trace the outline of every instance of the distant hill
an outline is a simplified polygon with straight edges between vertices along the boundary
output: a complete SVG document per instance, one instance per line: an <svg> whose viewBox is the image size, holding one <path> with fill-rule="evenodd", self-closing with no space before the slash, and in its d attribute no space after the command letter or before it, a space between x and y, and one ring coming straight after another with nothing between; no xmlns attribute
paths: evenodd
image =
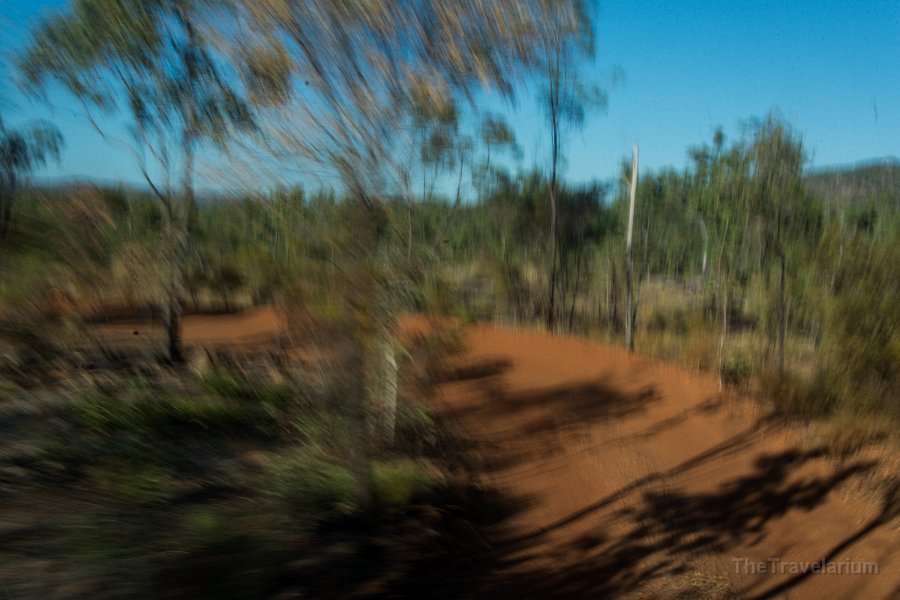
<svg viewBox="0 0 900 600"><path fill-rule="evenodd" d="M900 160L892 158L875 161L869 161L850 166L825 168L812 171L805 178L806 188L826 204L844 205L874 200L894 203L900 207Z"/></svg>

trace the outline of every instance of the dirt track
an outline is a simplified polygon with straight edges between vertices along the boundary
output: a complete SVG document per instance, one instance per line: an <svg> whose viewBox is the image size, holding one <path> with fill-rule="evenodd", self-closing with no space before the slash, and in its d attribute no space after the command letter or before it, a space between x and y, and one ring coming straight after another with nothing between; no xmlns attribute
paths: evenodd
<svg viewBox="0 0 900 600"><path fill-rule="evenodd" d="M186 343L211 347L222 346L263 346L273 344L281 329L278 315L271 307L261 306L237 313L206 315L201 314L189 315L183 319L182 335ZM153 322L146 319L130 318L109 324L92 325L91 329L94 333L111 340L130 340L133 336L161 341L163 337L162 325L160 321Z"/></svg>
<svg viewBox="0 0 900 600"><path fill-rule="evenodd" d="M864 502L859 490L876 465L861 458L836 463L800 442L800 433L765 419L749 403L723 399L713 378L577 339L484 326L467 329L465 354L440 389L437 410L459 429L480 458L480 479L495 493L502 512L487 532L498 565L488 593L494 597L678 597L687 598L720 597L725 587L740 598L900 598L900 537L897 526L875 498ZM186 318L184 328L188 343L225 343L274 338L278 330L277 316L267 308L240 315ZM809 564L823 559L844 574L812 573ZM878 574L847 574L863 563L878 563Z"/></svg>
<svg viewBox="0 0 900 600"><path fill-rule="evenodd" d="M715 379L581 340L481 326L467 331L467 354L454 380L442 385L441 409L480 450L484 483L498 491L508 515L488 531L500 565L493 588L497 597L677 597L674 588L691 590L682 598L716 597L727 586L741 598L900 598L900 534L876 499L864 506L850 490L875 466L860 458L838 464L799 444L799 434L762 418L748 403L722 399ZM878 562L879 574L798 573L805 566L788 561L814 562L824 559L845 572L863 567L845 562Z"/></svg>

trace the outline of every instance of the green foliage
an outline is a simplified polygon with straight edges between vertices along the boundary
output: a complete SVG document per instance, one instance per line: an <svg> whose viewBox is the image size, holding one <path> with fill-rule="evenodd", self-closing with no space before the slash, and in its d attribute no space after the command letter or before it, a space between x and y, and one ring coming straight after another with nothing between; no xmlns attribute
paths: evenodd
<svg viewBox="0 0 900 600"><path fill-rule="evenodd" d="M0 380L0 404L14 400L21 391L18 387L11 383Z"/></svg>
<svg viewBox="0 0 900 600"><path fill-rule="evenodd" d="M895 220L889 234L881 239L858 233L848 244L835 282L836 290L833 305L827 317L825 336L826 376L841 399L841 405L854 411L882 413L900 421L900 368L900 327L900 306L896 300L900 295L900 278L897 273L900 262L900 221Z"/></svg>
<svg viewBox="0 0 900 600"><path fill-rule="evenodd" d="M333 406L325 409L307 410L302 412L296 416L292 423L294 431L299 435L300 440L309 445L321 447L345 447L353 442L350 424L346 416Z"/></svg>
<svg viewBox="0 0 900 600"><path fill-rule="evenodd" d="M51 158L58 161L63 139L57 129L46 123L32 124L28 130L8 130L0 116L0 238L5 238L8 234L12 219L13 204L16 198L18 189L28 175L36 168L45 165Z"/></svg>
<svg viewBox="0 0 900 600"><path fill-rule="evenodd" d="M171 499L171 491L172 476L168 470L157 465L133 461L125 462L119 461L100 469L94 473L95 481L102 492L110 494L118 501L134 506L145 506L149 507L162 505Z"/></svg>
<svg viewBox="0 0 900 600"><path fill-rule="evenodd" d="M238 432L272 424L270 414L259 406L230 399L201 395L184 396L159 393L115 394L100 392L87 393L77 405L77 417L80 423L98 435L135 434L149 439L176 436L186 429L198 433L217 433Z"/></svg>
<svg viewBox="0 0 900 600"><path fill-rule="evenodd" d="M435 427L435 421L433 415L426 407L405 402L398 407L396 424L398 436L406 436L410 438L425 438Z"/></svg>
<svg viewBox="0 0 900 600"><path fill-rule="evenodd" d="M185 515L183 519L184 526L193 534L200 538L206 544L215 546L220 544L228 538L229 534L229 529L227 521L222 515L213 510L206 508L200 508L192 511Z"/></svg>
<svg viewBox="0 0 900 600"><path fill-rule="evenodd" d="M358 499L360 491L358 483L350 470L315 446L307 446L286 454L275 457L267 467L266 482L271 494L298 518L302 520L320 518L327 512L340 507L350 509Z"/></svg>
<svg viewBox="0 0 900 600"><path fill-rule="evenodd" d="M646 326L648 330L670 331L681 334L686 334L690 329L690 315L684 309L677 309L673 311L669 311L664 309L655 309L647 322Z"/></svg>
<svg viewBox="0 0 900 600"><path fill-rule="evenodd" d="M242 374L230 370L220 368L211 370L203 375L200 380L202 387L214 395L243 402L257 402L276 410L283 410L299 404L302 397L300 390L288 383L275 383L260 381L251 381Z"/></svg>
<svg viewBox="0 0 900 600"><path fill-rule="evenodd" d="M408 459L375 462L372 467L375 496L382 506L393 508L402 507L410 504L417 495L431 490L437 483L432 469L428 468L425 464Z"/></svg>
<svg viewBox="0 0 900 600"><path fill-rule="evenodd" d="M746 356L733 354L726 357L721 368L721 376L723 381L728 384L738 386L744 386L749 382L753 372L753 366L750 360Z"/></svg>
<svg viewBox="0 0 900 600"><path fill-rule="evenodd" d="M769 369L760 374L760 388L765 398L771 400L778 411L788 417L808 420L826 417L830 414L834 407L834 396L828 392L826 382L819 377L809 378L790 373L782 373Z"/></svg>
<svg viewBox="0 0 900 600"><path fill-rule="evenodd" d="M271 494L301 520L321 518L329 511L340 509L351 510L359 500L360 489L359 483L349 469L339 461L312 445L272 459L267 469L266 481ZM385 461L376 461L371 465L375 498L381 507L387 509L401 508L410 504L417 496L434 488L438 481L433 468L426 464L409 459L397 459Z"/></svg>
<svg viewBox="0 0 900 600"><path fill-rule="evenodd" d="M246 379L231 371L222 369L214 369L202 375L201 382L204 388L213 393L222 397L240 400L245 400L251 398L255 395L254 387Z"/></svg>

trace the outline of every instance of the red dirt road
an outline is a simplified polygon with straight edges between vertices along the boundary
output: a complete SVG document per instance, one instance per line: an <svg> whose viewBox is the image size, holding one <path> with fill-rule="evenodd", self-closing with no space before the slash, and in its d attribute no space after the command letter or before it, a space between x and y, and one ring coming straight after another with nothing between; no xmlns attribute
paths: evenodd
<svg viewBox="0 0 900 600"><path fill-rule="evenodd" d="M880 466L862 456L835 462L802 441L804 433L765 418L751 403L723 397L714 378L582 340L480 325L465 330L466 349L439 390L436 411L454 424L480 461L479 479L494 493L501 513L486 531L498 564L486 595L496 598L693 598L900 599L900 530L897 518L875 492L864 490ZM235 315L184 318L184 338L189 343L205 345L241 345L275 340L280 320L272 309L261 308ZM423 320L413 318L402 324L406 332L422 330ZM876 564L878 573L857 573ZM117 333L131 335L130 325Z"/></svg>
<svg viewBox="0 0 900 600"><path fill-rule="evenodd" d="M238 313L220 314L199 314L184 316L182 324L182 333L185 343L210 347L225 346L230 347L253 346L265 346L273 344L282 329L279 316L274 309L268 306L259 306ZM92 325L91 330L96 334L110 340L129 340L137 336L161 341L163 337L162 325L159 321L151 322L132 318L124 322L109 324Z"/></svg>
<svg viewBox="0 0 900 600"><path fill-rule="evenodd" d="M496 597L797 598L900 598L900 538L896 522L874 495L865 503L856 489L875 466L861 458L837 463L799 442L799 434L764 418L749 403L723 399L713 378L581 340L484 326L467 330L467 351L452 380L441 385L440 413L453 420L481 455L481 476L486 486L496 490L508 515L488 531L500 565L491 590ZM878 574L852 573L870 567L860 563L877 563ZM811 563L824 560L824 573L813 573Z"/></svg>

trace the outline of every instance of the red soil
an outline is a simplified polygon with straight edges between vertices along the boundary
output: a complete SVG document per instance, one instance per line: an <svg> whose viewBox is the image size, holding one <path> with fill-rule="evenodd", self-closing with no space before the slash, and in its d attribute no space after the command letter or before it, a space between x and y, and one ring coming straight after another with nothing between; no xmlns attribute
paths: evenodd
<svg viewBox="0 0 900 600"><path fill-rule="evenodd" d="M798 434L763 418L752 406L722 397L714 378L581 340L485 326L467 330L467 351L454 380L442 385L441 412L453 420L480 451L483 483L501 493L508 516L492 527L489 534L501 565L493 587L500 597L675 597L673 587L692 589L685 597L717 597L709 589L727 585L741 598L900 598L900 540L895 519L876 501L863 503L852 489L874 466L859 458L838 464L801 445ZM804 567L788 561L814 562L824 559L835 569L850 570L849 561L878 563L879 574L791 573Z"/></svg>
<svg viewBox="0 0 900 600"><path fill-rule="evenodd" d="M260 306L238 313L207 315L200 314L184 316L182 333L184 341L188 344L214 347L221 346L271 345L282 330L280 317L272 307ZM131 318L124 322L92 326L92 331L109 339L127 340L131 337L147 337L153 339L161 339L163 334L161 321L140 320Z"/></svg>

